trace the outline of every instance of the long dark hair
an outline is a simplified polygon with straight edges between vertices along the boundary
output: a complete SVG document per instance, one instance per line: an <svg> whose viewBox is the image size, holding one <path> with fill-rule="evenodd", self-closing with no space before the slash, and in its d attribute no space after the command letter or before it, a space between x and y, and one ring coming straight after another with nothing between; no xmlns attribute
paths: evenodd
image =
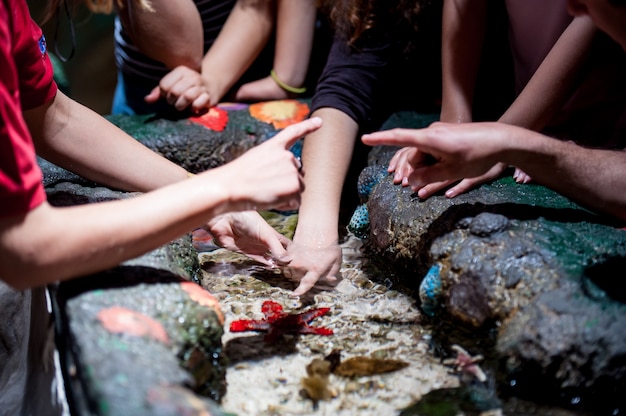
<svg viewBox="0 0 626 416"><path fill-rule="evenodd" d="M382 24L388 24L400 31L413 32L418 31L418 17L423 7L429 4L430 0L322 0L320 6L330 17L333 27L337 34L343 37L353 46L370 30Z"/></svg>

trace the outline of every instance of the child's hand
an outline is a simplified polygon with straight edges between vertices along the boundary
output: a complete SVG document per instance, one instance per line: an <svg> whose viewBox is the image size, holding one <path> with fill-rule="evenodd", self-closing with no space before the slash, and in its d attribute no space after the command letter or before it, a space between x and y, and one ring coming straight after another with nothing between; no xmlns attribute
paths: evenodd
<svg viewBox="0 0 626 416"><path fill-rule="evenodd" d="M282 235L268 224L258 212L254 211L226 213L210 220L207 226L213 236L215 241L220 247L243 254L267 266L281 265L281 261L287 254L286 248L291 242L288 238Z"/></svg>
<svg viewBox="0 0 626 416"><path fill-rule="evenodd" d="M182 111L190 107L191 111L196 114L200 114L206 112L211 106L211 98L209 89L200 73L185 66L178 66L161 79L160 83L144 98L147 103L154 103L163 98L178 110Z"/></svg>

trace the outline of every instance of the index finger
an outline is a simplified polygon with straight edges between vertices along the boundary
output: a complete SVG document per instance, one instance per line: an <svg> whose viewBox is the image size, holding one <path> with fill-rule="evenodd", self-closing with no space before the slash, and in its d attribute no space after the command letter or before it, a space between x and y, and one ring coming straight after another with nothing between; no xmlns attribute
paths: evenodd
<svg viewBox="0 0 626 416"><path fill-rule="evenodd" d="M315 131L321 127L322 123L322 119L318 117L313 117L313 118L288 126L272 139L275 144L277 139L286 150L290 149L297 140L306 135Z"/></svg>
<svg viewBox="0 0 626 416"><path fill-rule="evenodd" d="M414 147L423 145L427 136L427 129L410 129L394 128L396 129L385 130L363 135L362 140L363 143L370 146L384 145L399 146L403 147L410 146Z"/></svg>

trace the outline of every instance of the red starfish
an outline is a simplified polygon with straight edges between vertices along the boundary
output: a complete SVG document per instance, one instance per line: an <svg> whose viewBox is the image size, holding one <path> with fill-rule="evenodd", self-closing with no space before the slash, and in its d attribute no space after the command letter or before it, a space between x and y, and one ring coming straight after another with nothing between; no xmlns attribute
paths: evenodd
<svg viewBox="0 0 626 416"><path fill-rule="evenodd" d="M265 338L265 342L273 342L282 334L304 334L333 335L332 329L321 327L314 327L310 326L310 322L314 319L327 313L331 309L327 307L311 309L307 311L298 313L290 314L283 311L283 307L278 303L270 300L265 300L262 306L262 311L266 318L259 320L238 320L231 323L230 328L230 332L258 331L267 331Z"/></svg>

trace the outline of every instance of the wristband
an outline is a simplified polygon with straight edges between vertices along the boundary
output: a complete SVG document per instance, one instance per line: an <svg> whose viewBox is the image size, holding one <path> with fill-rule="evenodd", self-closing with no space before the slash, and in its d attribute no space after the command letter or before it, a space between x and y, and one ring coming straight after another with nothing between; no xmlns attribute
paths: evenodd
<svg viewBox="0 0 626 416"><path fill-rule="evenodd" d="M286 91L296 94L301 94L305 92L306 92L306 87L302 87L298 88L291 86L285 83L281 80L278 77L273 68L270 73L271 78L276 82L276 84Z"/></svg>

